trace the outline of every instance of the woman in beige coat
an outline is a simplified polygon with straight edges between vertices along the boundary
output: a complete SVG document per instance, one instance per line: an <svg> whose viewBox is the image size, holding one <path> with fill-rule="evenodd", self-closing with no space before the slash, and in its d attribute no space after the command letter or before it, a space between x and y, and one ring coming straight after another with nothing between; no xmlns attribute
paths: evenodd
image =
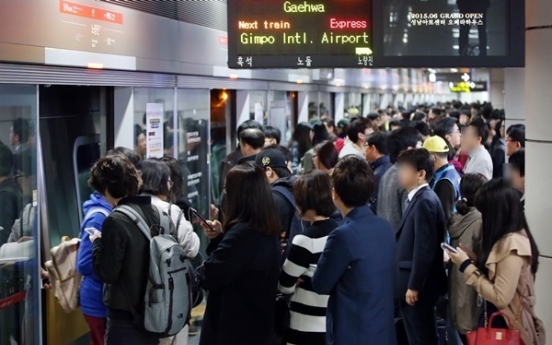
<svg viewBox="0 0 552 345"><path fill-rule="evenodd" d="M449 229L451 240L451 245L456 248L461 244L472 252L477 256L479 255L481 243L481 228L482 224L481 213L474 207L475 195L479 189L488 180L481 174L467 174L463 176L460 185L460 193L464 198L456 204L456 210L451 219ZM468 344L465 336L467 332L477 329L479 314L478 295L475 289L471 286L467 285L461 272L456 269L451 269L449 273L449 296L450 310L452 326L459 332L464 344Z"/></svg>
<svg viewBox="0 0 552 345"><path fill-rule="evenodd" d="M481 315L478 326L483 328L494 312L499 311L508 316L507 320L501 317L496 318L492 328L503 328L510 326L520 331L522 341L526 345L545 345L545 338L542 323L535 315L534 308L536 300L534 286L534 281L538 265L538 248L528 228L518 194L504 179L495 179L482 186L477 194L475 206L482 213L482 241L481 252L478 258L470 258L466 252L459 247L457 254L448 252L452 260L458 267L468 285L473 286L483 299Z"/></svg>

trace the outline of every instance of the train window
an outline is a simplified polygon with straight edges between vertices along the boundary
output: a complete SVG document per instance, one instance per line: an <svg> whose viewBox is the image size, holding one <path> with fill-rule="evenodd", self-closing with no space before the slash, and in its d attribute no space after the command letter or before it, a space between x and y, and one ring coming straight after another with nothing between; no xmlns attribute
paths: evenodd
<svg viewBox="0 0 552 345"><path fill-rule="evenodd" d="M82 136L77 138L73 147L73 165L75 176L75 182L77 197L77 201L80 206L85 202L94 191L88 184L88 180L90 177L90 169L101 156L100 149L100 135L94 135L92 136ZM79 219L81 223L83 218L82 206L79 213Z"/></svg>
<svg viewBox="0 0 552 345"><path fill-rule="evenodd" d="M37 185L36 181L37 155L35 133L37 110L37 86L0 85L0 171L2 196L0 202L0 344L34 344L40 335L38 329L42 315L38 309L40 294L37 259L38 245L36 241L38 229Z"/></svg>
<svg viewBox="0 0 552 345"><path fill-rule="evenodd" d="M177 124L177 153L176 157L180 164L184 180L184 187L182 198L207 218L210 213L210 163L209 159L210 145L210 132L209 128L210 112L210 92L205 90L179 89L177 96L178 101ZM200 228L196 226L195 230L202 239L202 249L205 249L208 242Z"/></svg>

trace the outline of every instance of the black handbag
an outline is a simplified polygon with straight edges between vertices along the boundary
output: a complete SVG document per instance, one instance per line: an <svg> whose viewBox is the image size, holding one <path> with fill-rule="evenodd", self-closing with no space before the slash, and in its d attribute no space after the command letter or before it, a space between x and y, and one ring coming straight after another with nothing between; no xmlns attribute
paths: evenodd
<svg viewBox="0 0 552 345"><path fill-rule="evenodd" d="M286 297L282 294L278 294L276 298L275 309L275 336L272 345L282 345L286 344L286 335L290 325L290 313L288 301Z"/></svg>

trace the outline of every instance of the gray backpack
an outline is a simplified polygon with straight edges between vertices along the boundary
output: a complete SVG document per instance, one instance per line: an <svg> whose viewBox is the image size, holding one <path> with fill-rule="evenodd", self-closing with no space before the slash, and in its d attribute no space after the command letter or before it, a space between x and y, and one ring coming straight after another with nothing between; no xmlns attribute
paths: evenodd
<svg viewBox="0 0 552 345"><path fill-rule="evenodd" d="M143 326L147 331L165 336L177 335L189 321L192 307L191 294L191 286L195 271L176 238L169 234L171 220L168 214L153 205L158 212L160 221L160 235L152 237L150 228L141 215L128 205L122 205L113 210L123 214L130 218L138 227L150 242L150 263L145 298L144 321Z"/></svg>

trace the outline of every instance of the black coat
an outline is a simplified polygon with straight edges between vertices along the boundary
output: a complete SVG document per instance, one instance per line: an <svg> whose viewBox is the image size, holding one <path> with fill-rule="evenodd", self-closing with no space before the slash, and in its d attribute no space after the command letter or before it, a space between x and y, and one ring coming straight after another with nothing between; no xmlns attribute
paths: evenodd
<svg viewBox="0 0 552 345"><path fill-rule="evenodd" d="M396 233L397 243L396 258L397 264L395 297L404 301L407 289L419 291L420 298L424 297L436 300L438 296L446 291L447 280L443 262L443 254L440 244L444 241L445 229L444 213L439 198L428 186L420 189L414 196L404 214L397 235Z"/></svg>
<svg viewBox="0 0 552 345"><path fill-rule="evenodd" d="M272 194L274 203L280 219L280 224L282 228L281 232L285 232L286 236L289 236L290 232L290 227L293 218L296 214L296 209L295 205L290 204L286 197L285 197L280 193L273 190ZM295 176L284 178L279 179L272 184L272 187L280 186L288 190L291 195L293 195L292 190L293 185L296 180ZM290 237L290 245L292 239Z"/></svg>
<svg viewBox="0 0 552 345"><path fill-rule="evenodd" d="M110 312L110 317L119 318L114 313L130 315L131 309L129 302L131 301L134 309L140 313L144 310L144 298L146 290L150 256L150 242L136 225L133 220L121 213L113 212L106 218L102 226L102 237L94 241L92 250L94 271L101 281L105 283L104 288L104 302ZM160 224L158 213L152 205L150 196L136 196L123 199L117 205L127 205L131 207L142 216L148 225ZM153 226L151 230L151 236L157 236L160 232ZM176 231L171 223L170 233L176 236Z"/></svg>
<svg viewBox="0 0 552 345"><path fill-rule="evenodd" d="M239 223L229 228L227 232L211 242L207 250L210 257L200 270L202 287L209 292L206 309L203 321L200 345L267 345L273 338L274 316L275 303L279 273L280 246L277 235L267 236L251 229L249 225L244 223Z"/></svg>

